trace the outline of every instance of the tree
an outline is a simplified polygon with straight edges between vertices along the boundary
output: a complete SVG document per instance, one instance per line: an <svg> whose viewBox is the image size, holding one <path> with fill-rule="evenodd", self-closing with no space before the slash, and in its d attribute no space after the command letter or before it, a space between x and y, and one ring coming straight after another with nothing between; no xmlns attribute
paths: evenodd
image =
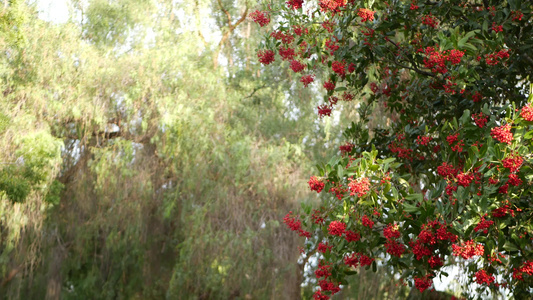
<svg viewBox="0 0 533 300"><path fill-rule="evenodd" d="M528 1L457 0L447 1L352 1L322 0L310 3L299 0L266 5L249 16L261 26L268 26L270 20L275 20L274 29L264 38L257 57L265 66L280 58L288 62L303 86L308 86L321 71L328 74L325 80L313 87L323 87L327 92L324 103L317 107L320 118L330 116L340 102L361 99L351 126L345 130L346 143L339 146L341 154L318 166L318 174L309 180L310 189L326 195L320 208L304 207L301 214L289 213L284 220L291 229L306 237L305 247L307 258L319 251L320 263L315 273L319 288L314 295L315 299L327 299L340 290L339 286L346 283L345 277L356 271L358 266L376 267L379 262L401 273L401 278L421 291L429 289L435 276L448 276L441 268L456 261L465 261L464 270L477 285L462 295L471 298L480 297L484 291L509 292L517 299L529 298L533 285L532 187L533 89L531 74L533 38L532 4Z"/></svg>

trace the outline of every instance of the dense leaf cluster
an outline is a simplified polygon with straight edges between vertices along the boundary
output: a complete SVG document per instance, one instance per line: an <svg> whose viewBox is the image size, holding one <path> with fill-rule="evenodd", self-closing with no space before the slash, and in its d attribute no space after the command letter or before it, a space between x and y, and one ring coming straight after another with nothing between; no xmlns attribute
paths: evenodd
<svg viewBox="0 0 533 300"><path fill-rule="evenodd" d="M308 256L321 248L321 262L316 275L319 288L313 297L327 300L357 264L346 260L356 253L367 256L392 267L422 291L432 286L432 278L445 273L441 269L445 262L452 263L461 257L468 263L464 272L471 274L471 281L480 284L478 293L487 288L495 291L507 288L516 299L528 298L533 283L532 206L531 202L533 122L528 104L532 102L531 78L533 35L532 4L524 1L322 1L296 4L292 1L268 7L272 19L277 21L271 34L266 36L263 46L283 59L306 65L293 71L308 77L325 70L330 75L322 84L328 93L318 111L320 117L332 115L339 101L360 100L352 125L345 131L346 144L340 146L342 155L319 167L319 174L309 182L315 190L320 181L325 184L323 193L331 193L318 211L305 206L300 230L314 235L305 241ZM288 49L294 49L294 55L287 57Z"/></svg>

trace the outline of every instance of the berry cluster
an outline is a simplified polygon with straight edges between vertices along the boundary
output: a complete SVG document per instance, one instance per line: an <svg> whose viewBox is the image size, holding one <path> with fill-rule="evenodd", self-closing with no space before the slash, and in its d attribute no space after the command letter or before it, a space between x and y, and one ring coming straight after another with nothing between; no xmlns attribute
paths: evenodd
<svg viewBox="0 0 533 300"><path fill-rule="evenodd" d="M520 115L524 120L529 121L533 121L533 105L530 103L528 104L522 108Z"/></svg>
<svg viewBox="0 0 533 300"><path fill-rule="evenodd" d="M437 27L439 23L436 17L434 17L431 13L427 15L424 15L422 18L422 22L423 24L428 26L432 28L436 28Z"/></svg>
<svg viewBox="0 0 533 300"><path fill-rule="evenodd" d="M257 10L249 14L249 16L251 19L262 27L263 27L269 24L270 20L270 16L268 12L265 12Z"/></svg>
<svg viewBox="0 0 533 300"><path fill-rule="evenodd" d="M510 145L513 139L513 135L511 132L511 124L507 124L499 127L492 128L490 133L491 137L497 140L502 143L505 143Z"/></svg>
<svg viewBox="0 0 533 300"><path fill-rule="evenodd" d="M328 233L332 235L341 236L345 233L346 228L346 224L340 221L332 221L328 227Z"/></svg>
<svg viewBox="0 0 533 300"><path fill-rule="evenodd" d="M367 266L371 265L374 260L374 259L367 256L361 253L352 253L351 255L344 257L344 261L346 265L355 268L357 268L359 264L362 266Z"/></svg>
<svg viewBox="0 0 533 300"><path fill-rule="evenodd" d="M346 6L346 0L320 0L319 6L321 7L321 11L326 12L336 13L340 11L340 7L341 8Z"/></svg>
<svg viewBox="0 0 533 300"><path fill-rule="evenodd" d="M370 10L365 8L360 8L358 12L358 16L361 17L361 22L373 21L374 19L374 17L375 11Z"/></svg>
<svg viewBox="0 0 533 300"><path fill-rule="evenodd" d="M512 210L508 204L507 204L502 207L495 209L491 212L492 217L500 218L504 217L508 214L510 214L512 217L515 214L513 208Z"/></svg>
<svg viewBox="0 0 533 300"><path fill-rule="evenodd" d="M348 186L350 190L350 196L352 196L356 195L359 197L361 197L367 194L367 193L370 189L370 182L368 178L360 178L356 180L352 179L354 178L349 178L349 181Z"/></svg>
<svg viewBox="0 0 533 300"><path fill-rule="evenodd" d="M361 220L364 227L365 226L371 228L373 227L374 223L374 222L365 215L364 215Z"/></svg>
<svg viewBox="0 0 533 300"><path fill-rule="evenodd" d="M308 182L309 186L312 191L317 191L315 192L320 193L323 189L325 187L325 183L320 180L315 176L312 176Z"/></svg>
<svg viewBox="0 0 533 300"><path fill-rule="evenodd" d="M481 270L475 273L475 280L479 285L484 284L489 285L495 281L495 279L493 275L489 275L485 270Z"/></svg>
<svg viewBox="0 0 533 300"><path fill-rule="evenodd" d="M303 230L301 225L301 221L299 220L294 216L292 216L292 211L290 211L284 218L283 220L286 225L293 231L297 231L301 237L302 236L308 238L312 237L311 236L310 232Z"/></svg>
<svg viewBox="0 0 533 300"><path fill-rule="evenodd" d="M488 116L484 115L481 111L479 114L472 114L472 118L473 118L475 123L478 127L483 128L486 124L488 121Z"/></svg>
<svg viewBox="0 0 533 300"><path fill-rule="evenodd" d="M464 259L468 259L474 256L479 256L483 255L484 251L484 246L480 244L476 244L473 240L469 240L459 245L458 244L454 244L452 245L453 255L456 256L460 256Z"/></svg>
<svg viewBox="0 0 533 300"><path fill-rule="evenodd" d="M518 280L523 281L523 274L525 273L529 275L529 276L533 276L533 261L527 261L526 263L519 268L517 270L516 267L513 271L513 278Z"/></svg>
<svg viewBox="0 0 533 300"><path fill-rule="evenodd" d="M480 221L474 229L475 232L477 232L481 230L483 230L483 233L486 234L488 233L488 229L494 224L494 221L484 219L486 218L484 217L482 217Z"/></svg>
<svg viewBox="0 0 533 300"><path fill-rule="evenodd" d="M432 275L428 274L426 276L419 278L421 277L415 277L415 286L420 292L424 292L427 289L432 286L433 282L432 277Z"/></svg>
<svg viewBox="0 0 533 300"><path fill-rule="evenodd" d="M496 65L501 61L499 60L509 58L509 55L508 50L501 50L497 52L494 52L496 53L486 55L485 60L488 66L489 65Z"/></svg>
<svg viewBox="0 0 533 300"><path fill-rule="evenodd" d="M314 77L311 75L305 75L301 77L300 82L302 82L304 86L305 87L306 87L311 83L314 81Z"/></svg>
<svg viewBox="0 0 533 300"><path fill-rule="evenodd" d="M271 63L275 60L274 58L275 54L274 51L270 50L259 50L257 53L258 59L259 57L259 62L265 65L267 65Z"/></svg>

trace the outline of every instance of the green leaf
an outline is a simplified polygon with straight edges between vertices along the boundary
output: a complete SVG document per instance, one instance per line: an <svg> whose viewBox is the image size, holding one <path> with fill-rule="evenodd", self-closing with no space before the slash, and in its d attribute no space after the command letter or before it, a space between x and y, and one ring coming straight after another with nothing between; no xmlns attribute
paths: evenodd
<svg viewBox="0 0 533 300"><path fill-rule="evenodd" d="M306 204L306 203L303 202L299 205L301 205L301 207L307 215L309 215L311 211L312 208L311 205Z"/></svg>
<svg viewBox="0 0 533 300"><path fill-rule="evenodd" d="M469 32L462 38L458 41L458 46L461 50L462 49L466 42L472 37L477 33L475 32L479 32L479 30L474 30Z"/></svg>
<svg viewBox="0 0 533 300"><path fill-rule="evenodd" d="M471 146L468 151L471 157L474 156L472 157L478 158L479 156L479 149L475 146Z"/></svg>
<svg viewBox="0 0 533 300"><path fill-rule="evenodd" d="M409 188L409 184L406 179L399 177L401 178L398 178L399 183L405 188Z"/></svg>
<svg viewBox="0 0 533 300"><path fill-rule="evenodd" d="M316 168L318 171L320 176L324 176L325 175L325 171L323 167L319 164L318 165L317 163Z"/></svg>
<svg viewBox="0 0 533 300"><path fill-rule="evenodd" d="M463 113L463 114L460 120L461 124L465 124L469 122L470 120L470 112L467 108Z"/></svg>
<svg viewBox="0 0 533 300"><path fill-rule="evenodd" d="M409 203L404 203L403 205L405 213L406 212L411 213L419 211L419 207L417 207L413 205L407 204Z"/></svg>
<svg viewBox="0 0 533 300"><path fill-rule="evenodd" d="M392 192L393 194L394 200L398 200L399 196L398 191L395 187L391 187Z"/></svg>
<svg viewBox="0 0 533 300"><path fill-rule="evenodd" d="M510 251L517 251L518 249L512 242L508 241L506 241L503 247L505 250Z"/></svg>
<svg viewBox="0 0 533 300"><path fill-rule="evenodd" d="M532 131L528 131L524 136L524 139L529 139L533 138L533 130L530 130Z"/></svg>
<svg viewBox="0 0 533 300"><path fill-rule="evenodd" d="M453 129L457 129L459 127L458 124L457 119L454 117L451 124L453 125L452 128Z"/></svg>
<svg viewBox="0 0 533 300"><path fill-rule="evenodd" d="M344 176L344 168L340 163L337 167L337 176L340 178L338 179L342 179Z"/></svg>
<svg viewBox="0 0 533 300"><path fill-rule="evenodd" d="M469 43L467 43L464 45L464 49L465 48L468 50L470 50L475 53L478 49L473 45Z"/></svg>
<svg viewBox="0 0 533 300"><path fill-rule="evenodd" d="M367 170L367 163L365 159L362 159L360 165L362 173L363 172Z"/></svg>
<svg viewBox="0 0 533 300"><path fill-rule="evenodd" d="M477 242L481 243L485 243L487 241L487 237L485 236L479 236L474 239Z"/></svg>
<svg viewBox="0 0 533 300"><path fill-rule="evenodd" d="M500 222L499 226L497 227L501 230L503 229L507 226L506 222Z"/></svg>
<svg viewBox="0 0 533 300"><path fill-rule="evenodd" d="M418 193L417 193L415 194L410 194L404 198L408 199L406 200L413 200L418 202L422 202L423 200L423 195Z"/></svg>
<svg viewBox="0 0 533 300"><path fill-rule="evenodd" d="M337 247L337 251L341 252L343 249L345 245L345 241L347 240L343 239L342 240L338 245Z"/></svg>

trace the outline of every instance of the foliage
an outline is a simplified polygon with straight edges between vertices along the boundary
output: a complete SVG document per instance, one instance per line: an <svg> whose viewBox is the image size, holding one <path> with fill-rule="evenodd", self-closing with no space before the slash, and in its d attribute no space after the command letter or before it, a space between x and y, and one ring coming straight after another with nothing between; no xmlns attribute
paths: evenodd
<svg viewBox="0 0 533 300"><path fill-rule="evenodd" d="M532 4L527 1L322 1L310 3L296 0L263 7L267 12L254 12L253 19L263 27L270 19L276 20L273 31L265 37L258 59L266 65L277 59L287 60L303 85L307 86L314 73L324 70L330 74L319 84L328 92L318 109L319 117L331 116L339 102L362 99L352 124L345 132L346 143L339 148L343 155L318 166L318 174L309 181L312 190L330 194L320 208L304 207L302 215L288 214L284 220L290 228L307 237L305 250L308 256L320 250L321 262L316 273L319 288L314 299L327 299L346 283L345 277L360 265L376 266L377 260L401 272L401 278L422 291L432 286L432 278L448 275L440 269L455 256L468 262L464 270L478 286L463 295L470 298L481 297L484 291L509 292L518 300L530 296L533 282L532 214L531 199L533 132L531 76L533 37Z"/></svg>

